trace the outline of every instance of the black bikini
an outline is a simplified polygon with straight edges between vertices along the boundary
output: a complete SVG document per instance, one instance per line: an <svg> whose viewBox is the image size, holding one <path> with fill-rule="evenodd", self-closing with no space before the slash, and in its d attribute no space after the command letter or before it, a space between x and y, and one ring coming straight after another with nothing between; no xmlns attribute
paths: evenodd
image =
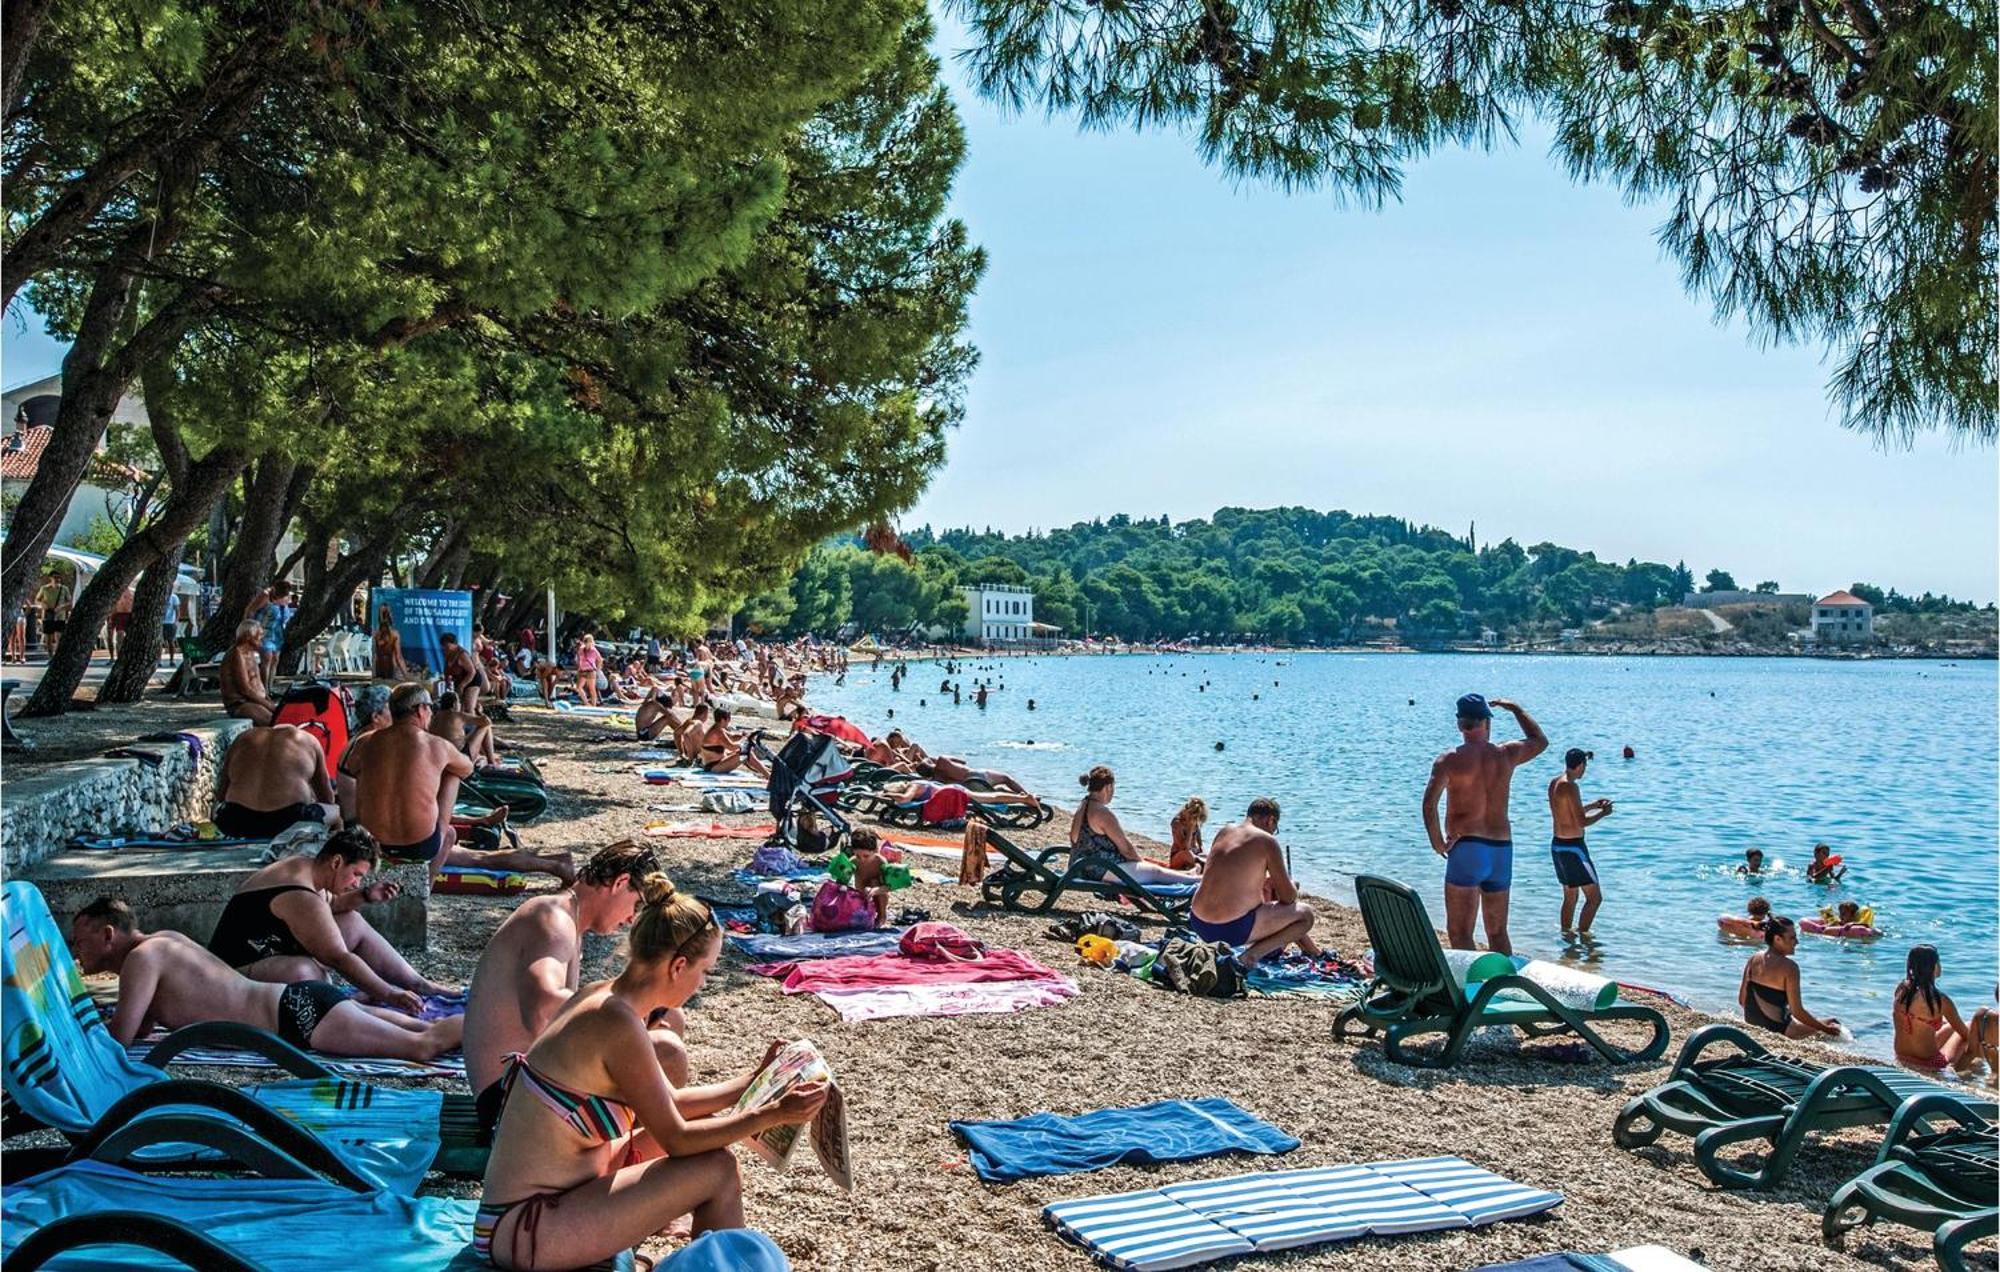
<svg viewBox="0 0 2000 1272"><path fill-rule="evenodd" d="M240 892L231 897L217 923L206 948L231 967L241 968L266 958L286 956L308 956L308 952L300 945L287 924L270 910L272 898L293 891L312 892L316 890L302 885L280 885L272 887Z"/></svg>
<svg viewBox="0 0 2000 1272"><path fill-rule="evenodd" d="M1787 990L1763 985L1752 980L1747 983L1749 992L1744 1003L1744 1017L1746 1022L1780 1034L1785 1033L1791 1021Z"/></svg>

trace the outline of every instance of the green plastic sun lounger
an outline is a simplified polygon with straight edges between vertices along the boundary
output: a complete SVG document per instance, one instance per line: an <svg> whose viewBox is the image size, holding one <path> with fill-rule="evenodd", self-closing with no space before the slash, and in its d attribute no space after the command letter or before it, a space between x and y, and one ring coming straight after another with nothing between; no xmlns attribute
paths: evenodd
<svg viewBox="0 0 2000 1272"><path fill-rule="evenodd" d="M334 1077L304 1053L264 1031L218 1021L179 1031L156 1046L144 1064L134 1062L112 1036L37 888L18 879L0 888L0 928L4 929L4 986L0 986L0 1076L4 1076L6 1137L43 1128L56 1130L72 1143L68 1150L9 1153L13 1170L32 1169L85 1155L109 1138L131 1135L134 1123L172 1117L186 1133L178 1153L153 1152L145 1161L162 1165L185 1161L247 1129L329 1176L412 1193L428 1169L473 1176L483 1174L485 1157L472 1096L380 1087ZM162 1067L185 1047L223 1045L252 1049L297 1076L241 1090L217 1083L169 1077Z"/></svg>
<svg viewBox="0 0 2000 1272"><path fill-rule="evenodd" d="M1783 1179L1809 1135L1818 1132L1887 1124L1904 1101L1914 1096L1941 1095L1954 1104L1976 1109L1980 1104L1909 1071L1894 1066L1828 1066L1776 1053L1741 1029L1720 1023L1702 1027L1686 1040L1667 1082L1629 1101L1613 1125L1614 1142L1627 1150L1652 1144L1667 1130L1693 1136L1695 1162L1710 1179L1723 1187L1770 1188ZM1754 1140L1766 1140L1771 1148L1761 1165L1748 1170L1722 1160L1722 1152L1732 1146Z"/></svg>
<svg viewBox="0 0 2000 1272"><path fill-rule="evenodd" d="M874 818L886 825L917 830L929 824L924 815L929 799L899 800L890 797L883 789L866 787L854 788L843 787L835 798L836 805L843 809ZM1052 820L1055 811L1048 805L985 803L974 797L970 799L966 812L967 817L977 817L990 825L1016 829L1031 829Z"/></svg>
<svg viewBox="0 0 2000 1272"><path fill-rule="evenodd" d="M1076 893L1100 899L1128 901L1140 910L1152 912L1172 922L1184 921L1195 889L1192 885L1145 885L1131 876L1124 861L1114 854L1077 854L1066 846L1051 847L1033 854L1012 842L999 830L988 828L987 845L1002 856L1003 862L982 883L982 897L988 905L1035 913L1047 913L1065 893Z"/></svg>
<svg viewBox="0 0 2000 1272"><path fill-rule="evenodd" d="M1469 998L1452 973L1421 898L1401 882L1361 875L1356 881L1357 900L1374 950L1375 975L1360 1002L1339 1012L1331 1028L1336 1041L1382 1034L1384 1054L1396 1063L1441 1069L1456 1064L1472 1031L1487 1026L1510 1026L1533 1038L1574 1033L1611 1063L1646 1062L1663 1055L1668 1039L1668 1024L1659 1010L1627 1003L1589 1010L1567 1006L1536 982L1517 975L1497 975L1477 984ZM1650 1040L1636 1052L1622 1049L1603 1038L1594 1027L1605 1022L1637 1022L1650 1027ZM1413 1037L1444 1033L1443 1048L1432 1052L1414 1051L1405 1045Z"/></svg>
<svg viewBox="0 0 2000 1272"><path fill-rule="evenodd" d="M1875 1166L1837 1189L1824 1212L1823 1234L1830 1243L1856 1227L1882 1219L1933 1233L1935 1259L1946 1272L1961 1272L1965 1268L1964 1249L1970 1242L2000 1236L2000 1127L1951 1092L1935 1092L1906 1099L1892 1118ZM1932 1118L1949 1120L1945 1130L1931 1129Z"/></svg>

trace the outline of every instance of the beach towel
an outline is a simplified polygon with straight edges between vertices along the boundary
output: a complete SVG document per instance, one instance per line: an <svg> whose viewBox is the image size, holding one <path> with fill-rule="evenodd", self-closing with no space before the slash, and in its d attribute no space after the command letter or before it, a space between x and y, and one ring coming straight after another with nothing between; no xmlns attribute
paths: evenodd
<svg viewBox="0 0 2000 1272"><path fill-rule="evenodd" d="M1663 1246L1649 1245L1603 1254L1560 1252L1505 1263L1485 1265L1477 1272L1702 1272L1702 1266Z"/></svg>
<svg viewBox="0 0 2000 1272"><path fill-rule="evenodd" d="M923 805L922 817L925 822L933 824L965 820L971 804L969 794L965 788L953 785L945 785L933 792Z"/></svg>
<svg viewBox="0 0 2000 1272"><path fill-rule="evenodd" d="M114 1040L37 888L14 879L0 889L0 920L4 925L4 981L0 983L0 1021L4 1021L4 1091L29 1118L67 1134L85 1134L121 1097L167 1079L166 1073L132 1056ZM293 1079L246 1088L245 1094L325 1139L356 1171L384 1188L413 1193L439 1149L439 1091L382 1089L331 1079ZM190 1146L166 1145L151 1157L178 1160L192 1156Z"/></svg>
<svg viewBox="0 0 2000 1272"><path fill-rule="evenodd" d="M617 717L629 714L629 708L598 705L594 707L558 698L550 704L557 713L605 718Z"/></svg>
<svg viewBox="0 0 2000 1272"><path fill-rule="evenodd" d="M1060 974L1017 950L1002 949L989 951L974 959L955 961L907 958L901 955L853 956L813 961L752 965L750 972L779 979L786 994L901 986L1063 979Z"/></svg>
<svg viewBox="0 0 2000 1272"><path fill-rule="evenodd" d="M763 839L775 833L777 827L772 823L730 826L712 820L706 823L696 822L657 823L648 825L643 832L647 837L682 838Z"/></svg>
<svg viewBox="0 0 2000 1272"><path fill-rule="evenodd" d="M1238 1152L1275 1156L1298 1148L1300 1140L1251 1115L1227 1099L1214 1097L1191 1101L1163 1101L1132 1107L1102 1109L1070 1118L1047 1112L1007 1121L952 1121L949 1128L967 1143L975 1171L987 1182L1009 1182L1032 1177L1092 1171L1122 1163L1147 1164L1194 1160Z"/></svg>
<svg viewBox="0 0 2000 1272"><path fill-rule="evenodd" d="M946 983L840 990L822 989L815 995L844 1021L853 1022L895 1017L1006 1014L1030 1008L1059 1005L1079 992L1075 982L1064 976L1051 980L1025 980L990 983Z"/></svg>
<svg viewBox="0 0 2000 1272"><path fill-rule="evenodd" d="M527 874L520 872L448 865L444 867L430 889L434 894L477 895L508 895L524 891L528 881Z"/></svg>
<svg viewBox="0 0 2000 1272"><path fill-rule="evenodd" d="M845 956L891 954L897 952L903 929L891 928L871 931L822 934L814 933L795 935L761 934L736 934L728 936L727 943L737 952L754 958L799 961Z"/></svg>
<svg viewBox="0 0 2000 1272"><path fill-rule="evenodd" d="M1352 1166L1253 1174L1055 1203L1043 1208L1044 1221L1110 1266L1140 1272L1186 1267L1234 1256L1272 1252L1343 1240L1470 1227L1545 1211L1561 1203L1561 1195L1522 1186L1453 1156Z"/></svg>
<svg viewBox="0 0 2000 1272"><path fill-rule="evenodd" d="M987 840L987 825L978 819L972 819L966 824L960 858L960 867L957 881L960 886L975 886L981 883L991 870Z"/></svg>
<svg viewBox="0 0 2000 1272"><path fill-rule="evenodd" d="M332 1056L315 1051L307 1051L310 1057L329 1072L348 1078L394 1077L401 1078L424 1077L462 1078L466 1072L461 1052L452 1052L428 1062L390 1058L365 1058ZM256 1069L279 1069L275 1063L256 1053L229 1047L192 1047L174 1056L173 1063L176 1067L214 1067ZM165 1035L154 1033L131 1044L125 1053L133 1063L142 1063L145 1056Z"/></svg>

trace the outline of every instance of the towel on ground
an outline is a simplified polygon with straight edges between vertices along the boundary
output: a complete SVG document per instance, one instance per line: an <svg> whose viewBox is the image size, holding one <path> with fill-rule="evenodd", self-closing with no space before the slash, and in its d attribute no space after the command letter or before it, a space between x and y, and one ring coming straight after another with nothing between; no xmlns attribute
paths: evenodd
<svg viewBox="0 0 2000 1272"><path fill-rule="evenodd" d="M1453 1156L1360 1165L1251 1174L1054 1203L1043 1208L1044 1221L1112 1267L1144 1272L1185 1267L1253 1253L1267 1253L1358 1238L1471 1227L1549 1210L1563 1202L1561 1195L1520 1185Z"/></svg>
<svg viewBox="0 0 2000 1272"><path fill-rule="evenodd" d="M775 823L747 825L726 825L714 820L707 822L676 822L649 824L643 832L647 837L688 838L765 839L776 831Z"/></svg>
<svg viewBox="0 0 2000 1272"><path fill-rule="evenodd" d="M1655 1244L1601 1254L1562 1252L1499 1264L1486 1265L1479 1272L1616 1272L1702 1272L1702 1267L1670 1249Z"/></svg>
<svg viewBox="0 0 2000 1272"><path fill-rule="evenodd" d="M788 994L914 985L1063 979L1057 972L1015 949L998 949L969 960L916 959L898 955L850 956L822 960L753 965L750 972L780 979L783 991Z"/></svg>
<svg viewBox="0 0 2000 1272"><path fill-rule="evenodd" d="M1075 982L1063 976L1053 980L1025 980L990 983L942 983L842 990L822 989L815 995L847 1022L897 1017L1005 1014L1033 1007L1056 1006L1079 993Z"/></svg>
<svg viewBox="0 0 2000 1272"><path fill-rule="evenodd" d="M868 931L802 934L798 935L752 934L731 935L727 938L729 945L738 952L752 957L787 960L810 960L845 956L890 954L898 950L903 928Z"/></svg>
<svg viewBox="0 0 2000 1272"><path fill-rule="evenodd" d="M968 1144L972 1164L981 1178L990 1182L1010 1182L1033 1177L1091 1171L1122 1163L1146 1164L1194 1160L1235 1152L1274 1155L1296 1150L1301 1141L1218 1096L1192 1101L1168 1100L1132 1107L1102 1109L1070 1118L1043 1111L1024 1118L1001 1121L952 1121L949 1127Z"/></svg>

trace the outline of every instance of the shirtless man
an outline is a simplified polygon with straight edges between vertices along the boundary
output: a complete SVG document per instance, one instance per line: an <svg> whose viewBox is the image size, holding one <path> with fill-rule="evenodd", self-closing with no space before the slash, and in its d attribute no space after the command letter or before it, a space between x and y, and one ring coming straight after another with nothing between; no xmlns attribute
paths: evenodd
<svg viewBox="0 0 2000 1272"><path fill-rule="evenodd" d="M1215 836L1190 908L1190 927L1200 938L1238 948L1246 965L1255 963L1296 943L1309 958L1321 953L1310 934L1317 917L1311 907L1298 900L1297 888L1289 876L1276 835L1280 814L1277 802L1261 797L1250 803L1244 823L1225 827Z"/></svg>
<svg viewBox="0 0 2000 1272"><path fill-rule="evenodd" d="M253 980L284 983L322 979L334 970L373 1001L414 1014L422 1008L421 996L451 992L419 975L359 912L361 906L392 901L401 891L395 882L383 880L364 885L363 880L379 861L380 850L372 834L358 827L335 832L313 857L291 856L262 868L243 882L225 907L206 948L226 964Z"/></svg>
<svg viewBox="0 0 2000 1272"><path fill-rule="evenodd" d="M229 716L251 720L254 725L269 725L274 717L275 705L270 698L262 676L260 660L264 629L259 623L246 620L237 625L234 643L224 656L219 675L219 686L226 712Z"/></svg>
<svg viewBox="0 0 2000 1272"><path fill-rule="evenodd" d="M1500 954L1512 953L1506 928L1512 865L1512 848L1508 806L1513 769L1539 755L1549 745L1540 728L1522 708L1510 701L1466 694L1457 701L1457 724L1463 739L1461 746L1438 757L1423 795L1423 821L1434 851L1446 860L1445 894L1448 938L1453 949L1472 949L1475 924L1482 916L1489 949ZM1493 706L1513 713L1526 735L1520 740L1497 745L1489 741ZM1439 798L1446 798L1445 823L1439 824Z"/></svg>
<svg viewBox="0 0 2000 1272"><path fill-rule="evenodd" d="M429 693L421 684L398 685L389 698L390 727L364 734L351 743L339 767L355 780L355 820L377 836L385 856L430 862L434 880L457 838L450 822L460 782L473 773L473 762L461 749L428 731L434 709Z"/></svg>
<svg viewBox="0 0 2000 1272"><path fill-rule="evenodd" d="M1581 801L1578 784L1593 753L1572 747L1565 754L1565 772L1551 781L1547 793L1553 820L1552 858L1556 874L1564 890L1560 914L1561 932L1588 935L1601 901L1601 892L1594 864L1585 841L1585 830L1613 812L1611 800L1597 799L1586 805ZM1584 902L1579 924L1573 930L1571 924L1580 894Z"/></svg>
<svg viewBox="0 0 2000 1272"><path fill-rule="evenodd" d="M454 633L444 632L438 636L444 663L443 676L459 696L467 713L477 715L481 695L489 688L489 679L485 666L462 645Z"/></svg>
<svg viewBox="0 0 2000 1272"><path fill-rule="evenodd" d="M672 698L656 686L648 692L637 708L634 719L636 739L640 741L652 741L664 732L675 728L670 706Z"/></svg>
<svg viewBox="0 0 2000 1272"><path fill-rule="evenodd" d="M226 836L267 840L300 821L322 823L337 828L342 824L321 746L313 737L294 725L276 725L263 729L251 728L237 735L224 754L213 821Z"/></svg>
<svg viewBox="0 0 2000 1272"><path fill-rule="evenodd" d="M699 766L707 772L718 774L727 773L746 767L759 776L768 777L770 772L760 759L743 748L741 739L727 727L732 715L727 709L718 709L713 712L712 723L702 739L698 760Z"/></svg>
<svg viewBox="0 0 2000 1272"><path fill-rule="evenodd" d="M171 1030L206 1021L233 1021L269 1031L297 1047L334 1055L431 1061L459 1045L464 1018L455 1016L428 1023L384 1009L365 1006L325 979L275 984L245 978L189 938L174 932L140 932L131 908L122 900L101 897L73 917L69 947L85 974L114 973L119 977L119 1003L108 1027L121 1046L128 1046L155 1023Z"/></svg>
<svg viewBox="0 0 2000 1272"><path fill-rule="evenodd" d="M478 767L497 766L500 761L491 723L485 717L459 707L459 699L453 691L447 690L438 694L428 731L459 747Z"/></svg>
<svg viewBox="0 0 2000 1272"><path fill-rule="evenodd" d="M708 703L702 702L694 707L688 719L674 728L674 743L681 759L690 764L699 764L702 752L702 745L711 725L711 709Z"/></svg>
<svg viewBox="0 0 2000 1272"><path fill-rule="evenodd" d="M525 1053L580 984L581 934L611 935L631 922L642 900L641 879L660 868L651 848L625 839L601 849L585 864L572 888L536 896L521 903L491 935L472 978L466 1007L464 1050L468 1082L476 1093L480 1126L489 1132L498 1119L505 1098L506 1056ZM650 1028L663 1071L676 1087L687 1085L688 1068L678 1011L668 1023Z"/></svg>

